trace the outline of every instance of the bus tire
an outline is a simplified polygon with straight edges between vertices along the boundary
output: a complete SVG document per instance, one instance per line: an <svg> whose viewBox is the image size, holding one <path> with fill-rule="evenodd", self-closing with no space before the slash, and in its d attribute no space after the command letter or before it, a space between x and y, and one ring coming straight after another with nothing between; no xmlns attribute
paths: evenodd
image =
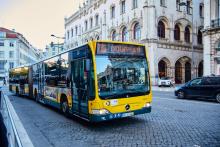
<svg viewBox="0 0 220 147"><path fill-rule="evenodd" d="M60 108L62 113L67 117L69 117L69 111L67 97L64 95L61 96L60 105L61 105Z"/></svg>
<svg viewBox="0 0 220 147"><path fill-rule="evenodd" d="M17 86L16 89L16 96L19 96L19 91Z"/></svg>

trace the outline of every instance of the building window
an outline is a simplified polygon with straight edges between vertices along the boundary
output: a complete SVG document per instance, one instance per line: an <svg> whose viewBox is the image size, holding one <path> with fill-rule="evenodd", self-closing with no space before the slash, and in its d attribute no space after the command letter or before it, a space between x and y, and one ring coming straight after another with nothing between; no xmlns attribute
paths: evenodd
<svg viewBox="0 0 220 147"><path fill-rule="evenodd" d="M189 43L190 41L190 30L188 25L185 29L184 35L185 37L185 42Z"/></svg>
<svg viewBox="0 0 220 147"><path fill-rule="evenodd" d="M137 8L138 6L137 0L133 0L133 9Z"/></svg>
<svg viewBox="0 0 220 147"><path fill-rule="evenodd" d="M124 14L125 12L125 0L121 1L121 14Z"/></svg>
<svg viewBox="0 0 220 147"><path fill-rule="evenodd" d="M78 34L78 27L76 25L75 30L76 37Z"/></svg>
<svg viewBox="0 0 220 147"><path fill-rule="evenodd" d="M67 39L71 38L70 37L69 31L67 31Z"/></svg>
<svg viewBox="0 0 220 147"><path fill-rule="evenodd" d="M219 41L217 48L216 46L216 51L220 51L220 43Z"/></svg>
<svg viewBox="0 0 220 147"><path fill-rule="evenodd" d="M180 30L179 25L176 24L175 26L174 33L174 39L176 40L180 40Z"/></svg>
<svg viewBox="0 0 220 147"><path fill-rule="evenodd" d="M201 2L199 9L200 17L204 17L204 7L202 3Z"/></svg>
<svg viewBox="0 0 220 147"><path fill-rule="evenodd" d="M73 29L71 27L71 37L73 37Z"/></svg>
<svg viewBox="0 0 220 147"><path fill-rule="evenodd" d="M4 68L5 62L0 62L0 70L4 70Z"/></svg>
<svg viewBox="0 0 220 147"><path fill-rule="evenodd" d="M85 21L85 31L87 31L88 27L88 21Z"/></svg>
<svg viewBox="0 0 220 147"><path fill-rule="evenodd" d="M136 23L134 26L134 30L133 34L134 32L133 36L134 34L134 39L139 41L141 38L141 27L139 23Z"/></svg>
<svg viewBox="0 0 220 147"><path fill-rule="evenodd" d="M95 40L100 40L100 39L99 35L96 35Z"/></svg>
<svg viewBox="0 0 220 147"><path fill-rule="evenodd" d="M14 51L9 51L9 58L14 58Z"/></svg>
<svg viewBox="0 0 220 147"><path fill-rule="evenodd" d="M0 41L0 46L4 46L4 42L2 41Z"/></svg>
<svg viewBox="0 0 220 147"><path fill-rule="evenodd" d="M202 42L202 36L203 38L202 33L200 29L198 31L197 40L198 44L202 44L203 40Z"/></svg>
<svg viewBox="0 0 220 147"><path fill-rule="evenodd" d="M96 15L95 18L95 25L98 26L99 24L99 15Z"/></svg>
<svg viewBox="0 0 220 147"><path fill-rule="evenodd" d="M176 0L176 10L179 11L180 11L180 0Z"/></svg>
<svg viewBox="0 0 220 147"><path fill-rule="evenodd" d="M93 18L90 18L90 29L92 29L93 25Z"/></svg>
<svg viewBox="0 0 220 147"><path fill-rule="evenodd" d="M116 41L116 31L114 31L116 30L112 31L111 38L112 41Z"/></svg>
<svg viewBox="0 0 220 147"><path fill-rule="evenodd" d="M14 47L14 43L10 42L9 45L10 47Z"/></svg>
<svg viewBox="0 0 220 147"><path fill-rule="evenodd" d="M165 0L160 0L160 4L161 6L165 6Z"/></svg>
<svg viewBox="0 0 220 147"><path fill-rule="evenodd" d="M9 69L15 68L14 67L14 62L9 62Z"/></svg>
<svg viewBox="0 0 220 147"><path fill-rule="evenodd" d="M4 51L0 51L0 58L4 58Z"/></svg>
<svg viewBox="0 0 220 147"><path fill-rule="evenodd" d="M55 51L55 47L54 48L53 46L52 51Z"/></svg>
<svg viewBox="0 0 220 147"><path fill-rule="evenodd" d="M128 42L128 37L129 33L128 32L127 27L124 27L122 30L122 41L124 42Z"/></svg>
<svg viewBox="0 0 220 147"><path fill-rule="evenodd" d="M115 6L112 6L111 9L111 18L115 18Z"/></svg>
<svg viewBox="0 0 220 147"><path fill-rule="evenodd" d="M190 7L191 4L190 3L192 2L188 1L187 2L186 6L187 4L186 8L187 6L187 14L191 14L190 9L191 11L191 5Z"/></svg>
<svg viewBox="0 0 220 147"><path fill-rule="evenodd" d="M159 21L158 26L158 37L163 38L165 38L165 24L161 21Z"/></svg>

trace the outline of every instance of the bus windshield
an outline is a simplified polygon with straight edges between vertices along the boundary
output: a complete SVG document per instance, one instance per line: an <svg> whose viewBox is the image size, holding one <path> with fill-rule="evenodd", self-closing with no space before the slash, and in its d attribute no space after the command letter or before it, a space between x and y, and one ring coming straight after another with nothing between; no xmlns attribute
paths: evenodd
<svg viewBox="0 0 220 147"><path fill-rule="evenodd" d="M104 99L119 98L126 98L134 96L138 96L146 94L150 90L149 85L149 79L148 68L146 58L144 55L140 56L133 56L127 55L129 56L123 55L124 56L110 54L106 55L98 55L97 53L96 58L96 62L98 85L98 90L100 98Z"/></svg>

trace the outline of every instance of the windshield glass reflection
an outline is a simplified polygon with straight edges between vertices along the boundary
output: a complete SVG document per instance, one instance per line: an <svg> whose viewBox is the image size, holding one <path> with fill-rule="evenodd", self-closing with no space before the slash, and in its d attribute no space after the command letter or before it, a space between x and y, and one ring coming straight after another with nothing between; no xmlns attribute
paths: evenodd
<svg viewBox="0 0 220 147"><path fill-rule="evenodd" d="M100 97L105 99L109 98L124 97L128 97L142 95L149 91L149 84L148 69L146 61L146 59L141 57L122 57L112 56L108 55L110 56L98 56L96 57L97 69L98 85L99 89L99 95Z"/></svg>

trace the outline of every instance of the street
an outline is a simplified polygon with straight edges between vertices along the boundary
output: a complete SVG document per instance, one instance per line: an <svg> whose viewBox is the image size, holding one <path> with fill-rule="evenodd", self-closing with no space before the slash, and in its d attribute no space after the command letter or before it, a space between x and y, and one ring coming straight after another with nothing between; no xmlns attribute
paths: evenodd
<svg viewBox="0 0 220 147"><path fill-rule="evenodd" d="M95 124L91 124L77 118L66 118L58 111L52 108L35 102L27 98L17 97L11 95L9 97L31 139L36 147L50 146L54 147L71 146L130 146L195 146L195 147L202 146L220 146L220 106L218 103L205 101L193 100L180 100L175 98L172 92L164 92L154 91L153 108L151 113L112 121Z"/></svg>

